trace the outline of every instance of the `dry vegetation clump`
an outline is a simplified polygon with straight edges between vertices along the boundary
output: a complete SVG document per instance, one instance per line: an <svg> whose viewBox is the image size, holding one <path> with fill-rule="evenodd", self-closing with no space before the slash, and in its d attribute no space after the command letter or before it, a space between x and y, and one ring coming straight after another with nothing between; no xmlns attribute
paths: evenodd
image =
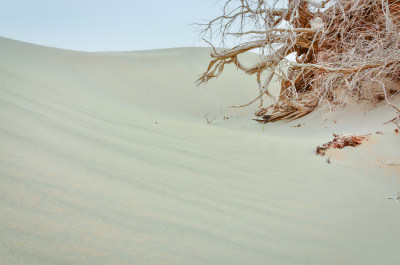
<svg viewBox="0 0 400 265"><path fill-rule="evenodd" d="M256 75L260 93L253 101L239 107L247 106L259 100L260 106L256 113L260 121L267 122L285 119L292 120L306 115L325 103L332 109L342 106L350 99L377 101L385 100L389 103L389 97L398 92L400 81L400 1L394 0L328 0L321 2L310 0L290 0L286 2L275 0L227 0L224 6L222 15L200 26L210 45L217 37L221 42L217 45L227 47L226 43L240 43L232 48L215 49L213 45L212 59L205 73L196 82L201 84L219 76L223 72L225 64L234 64L240 70L249 75ZM239 61L238 55L248 51L259 52L259 60L255 65L245 66ZM280 89L276 95L268 89L273 78L280 80ZM266 105L263 100L264 96L271 98ZM287 59L291 53L295 60ZM388 87L387 83L396 84Z"/></svg>
<svg viewBox="0 0 400 265"><path fill-rule="evenodd" d="M334 138L333 141L331 141L322 145L323 146L318 146L316 149L316 154L319 155L324 156L327 150L332 149L341 149L347 146L355 147L359 145L364 141L368 139L370 135L341 135L333 134Z"/></svg>

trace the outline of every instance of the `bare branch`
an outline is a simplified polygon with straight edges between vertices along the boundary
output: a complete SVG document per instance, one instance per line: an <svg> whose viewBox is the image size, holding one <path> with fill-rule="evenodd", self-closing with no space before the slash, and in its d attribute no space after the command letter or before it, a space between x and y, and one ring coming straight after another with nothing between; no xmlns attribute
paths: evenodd
<svg viewBox="0 0 400 265"><path fill-rule="evenodd" d="M198 85L221 75L226 64L233 64L247 75L255 75L260 92L251 102L236 107L245 107L259 100L261 104L256 113L260 120L269 121L284 119L296 119L309 113L326 102L331 110L343 105L350 98L356 100L371 100L382 97L372 84L382 82L388 78L400 83L400 2L396 0L289 0L284 9L281 1L249 0L226 0L222 15L205 24L202 32L210 35L209 42L213 48L212 57L207 69L197 81ZM280 80L280 90L275 101L267 107L263 105L263 95L273 96L269 93L268 88L273 76ZM238 56L249 51L260 53L258 63L248 67L244 65L238 60ZM221 38L221 44L230 43L241 43L231 48L217 49L210 42L216 37ZM384 98L397 112L399 108L388 102L388 91L384 88ZM290 54L295 54L295 61L285 58Z"/></svg>

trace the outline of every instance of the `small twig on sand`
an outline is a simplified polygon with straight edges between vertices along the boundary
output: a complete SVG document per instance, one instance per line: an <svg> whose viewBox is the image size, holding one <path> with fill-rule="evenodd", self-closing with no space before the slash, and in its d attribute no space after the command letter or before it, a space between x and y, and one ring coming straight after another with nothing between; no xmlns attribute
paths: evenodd
<svg viewBox="0 0 400 265"><path fill-rule="evenodd" d="M395 201L397 205L398 204L399 204L398 200L400 200L400 192L398 192L398 194L392 197L387 197L387 199L391 199Z"/></svg>
<svg viewBox="0 0 400 265"><path fill-rule="evenodd" d="M326 161L329 165L331 162L331 156L329 156L326 160Z"/></svg>
<svg viewBox="0 0 400 265"><path fill-rule="evenodd" d="M393 118L393 119L386 122L384 124L392 123L396 125L400 131L399 119L400 121L400 115L396 116L398 117Z"/></svg>
<svg viewBox="0 0 400 265"><path fill-rule="evenodd" d="M206 113L205 118L207 122L207 124L211 124L217 117L215 117L211 120L208 119L208 113L207 115Z"/></svg>
<svg viewBox="0 0 400 265"><path fill-rule="evenodd" d="M392 161L380 162L376 160L374 160L374 163L378 165L381 168L386 168L387 166L394 167L399 167L400 165L400 161Z"/></svg>
<svg viewBox="0 0 400 265"><path fill-rule="evenodd" d="M383 91L384 93L385 99L388 105L389 105L397 112L397 116L391 120L387 122L383 123L385 124L390 123L394 123L397 127L399 130L400 128L399 122L400 118L400 108L390 102L387 96L386 89L385 85L381 82L379 83L381 83L383 87Z"/></svg>

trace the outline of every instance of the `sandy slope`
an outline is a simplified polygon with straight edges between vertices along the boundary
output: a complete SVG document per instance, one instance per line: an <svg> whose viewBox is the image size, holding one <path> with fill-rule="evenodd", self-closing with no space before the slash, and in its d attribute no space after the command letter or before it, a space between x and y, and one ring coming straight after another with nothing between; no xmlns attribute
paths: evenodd
<svg viewBox="0 0 400 265"><path fill-rule="evenodd" d="M394 126L381 124L394 116L392 111L384 105L364 112L365 107L355 107L326 115L326 121L320 111L291 124L279 123L262 126L251 121L251 110L225 110L221 107L247 102L255 94L254 81L231 71L205 89L195 87L192 82L204 68L208 59L208 49L176 49L142 52L106 53L82 53L37 46L0 38L0 264L346 264L398 264L400 260L400 206L385 198L400 192L400 170L395 167L380 168L374 161L382 163L400 159L399 136L393 133ZM315 147L331 139L331 133L364 133L382 130L385 135L374 135L370 142L360 147L333 153L330 164L314 153ZM211 117L221 114L211 125L206 124L204 116L207 112ZM306 124L298 129L290 126L299 123ZM232 118L224 121L224 114Z"/></svg>

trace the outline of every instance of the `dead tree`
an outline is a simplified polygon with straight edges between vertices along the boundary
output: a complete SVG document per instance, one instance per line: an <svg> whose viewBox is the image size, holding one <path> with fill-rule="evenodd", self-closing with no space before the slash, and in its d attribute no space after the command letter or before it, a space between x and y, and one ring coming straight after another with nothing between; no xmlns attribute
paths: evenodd
<svg viewBox="0 0 400 265"><path fill-rule="evenodd" d="M341 106L350 98L358 100L371 100L381 97L383 101L396 92L385 89L384 80L390 79L400 82L400 1L390 0L326 0L322 2L311 0L290 0L284 4L277 0L227 0L222 11L222 15L200 26L206 41L213 47L212 58L205 73L196 81L199 85L221 75L226 64L233 64L240 70L249 75L255 75L260 92L253 101L239 107L247 106L260 100L260 106L256 113L260 121L266 122L284 119L290 120L299 118L311 112L324 103L329 104L331 108ZM246 66L239 61L238 55L250 51L259 52L259 60L255 65ZM280 91L274 95L268 89L274 77L280 79ZM233 48L226 48L227 41L241 43ZM219 46L226 47L217 49L212 44L216 39L220 40ZM295 60L287 60L290 54L295 55ZM267 106L263 100L264 96L269 98Z"/></svg>

